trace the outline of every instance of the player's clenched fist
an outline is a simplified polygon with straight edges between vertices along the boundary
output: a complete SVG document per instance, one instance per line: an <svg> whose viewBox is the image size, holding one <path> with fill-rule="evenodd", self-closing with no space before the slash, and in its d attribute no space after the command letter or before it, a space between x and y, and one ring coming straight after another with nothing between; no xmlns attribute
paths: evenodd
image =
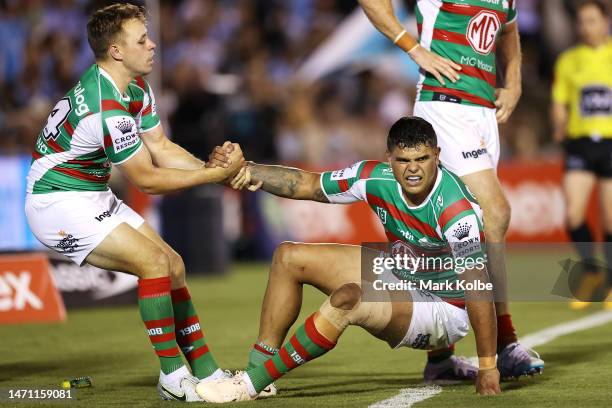
<svg viewBox="0 0 612 408"><path fill-rule="evenodd" d="M496 368L492 368L494 369L479 370L478 375L476 381L476 390L479 395L495 395L501 393L500 385L499 384L500 380L500 376L499 372Z"/></svg>

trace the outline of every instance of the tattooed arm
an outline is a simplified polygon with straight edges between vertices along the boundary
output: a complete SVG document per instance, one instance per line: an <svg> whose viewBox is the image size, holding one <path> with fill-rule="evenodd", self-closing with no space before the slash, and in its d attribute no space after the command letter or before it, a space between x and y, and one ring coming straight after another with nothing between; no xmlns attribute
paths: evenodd
<svg viewBox="0 0 612 408"><path fill-rule="evenodd" d="M301 200L309 200L327 203L329 202L322 190L320 180L321 173L310 172L295 168L273 165L263 165L249 162L246 169L251 175L244 175L251 178L247 183L253 186L257 186L270 193L282 197Z"/></svg>

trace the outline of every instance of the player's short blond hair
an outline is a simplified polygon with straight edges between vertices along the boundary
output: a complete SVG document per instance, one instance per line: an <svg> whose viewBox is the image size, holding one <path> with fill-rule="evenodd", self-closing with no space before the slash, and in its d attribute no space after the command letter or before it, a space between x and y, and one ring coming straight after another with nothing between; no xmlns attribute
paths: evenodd
<svg viewBox="0 0 612 408"><path fill-rule="evenodd" d="M116 37L122 30L123 23L129 20L136 19L146 22L146 11L144 7L125 3L115 3L94 12L88 22L87 27L88 41L96 59L104 59L112 42L116 39Z"/></svg>

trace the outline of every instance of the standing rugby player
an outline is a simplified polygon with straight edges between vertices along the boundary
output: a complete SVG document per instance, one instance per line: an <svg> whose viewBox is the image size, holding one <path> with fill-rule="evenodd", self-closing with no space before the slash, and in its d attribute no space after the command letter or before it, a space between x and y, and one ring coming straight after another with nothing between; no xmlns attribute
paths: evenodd
<svg viewBox="0 0 612 408"><path fill-rule="evenodd" d="M163 399L199 400L193 388L199 379L212 379L223 375L207 346L185 282L185 266L180 256L135 212L113 194L108 185L111 169L114 164L142 191L152 194L170 193L205 183L220 182L236 174L244 162L239 146L235 145L229 154L230 165L210 168L166 137L157 114L153 92L142 76L152 72L155 44L148 38L144 9L128 4L115 4L96 11L87 23L88 40L97 61L81 77L77 84L56 104L37 140L27 181L26 214L33 233L44 245L66 256L79 265L86 263L105 269L125 272L138 276L138 302L141 316L161 366L158 390ZM194 378L183 362L179 346L190 364Z"/></svg>
<svg viewBox="0 0 612 408"><path fill-rule="evenodd" d="M429 120L436 131L441 149L441 161L444 166L459 176L474 194L483 210L484 222L488 244L489 268L496 285L496 305L498 328L498 364L502 377L512 377L539 372L543 369L543 361L535 357L518 342L509 311L505 283L506 274L504 242L510 219L510 206L501 188L496 172L500 151L498 123L506 123L521 96L521 53L514 0L443 0L417 0L415 10L419 35L418 41L406 32L395 16L391 0L359 0L361 5L374 26L408 54L422 68L413 115ZM453 354L453 349L430 351L425 372L434 380L439 372L442 377L449 363L444 361ZM504 87L496 89L496 52L505 63Z"/></svg>
<svg viewBox="0 0 612 408"><path fill-rule="evenodd" d="M556 63L552 95L553 103L551 112L554 131L553 137L558 142L563 142L566 155L563 185L566 202L566 221L569 234L576 246L586 269L575 295L578 300L571 303L571 307L578 310L588 307L594 291L604 284L612 285L612 41L609 34L610 25L609 10L605 1L587 0L579 3L577 10L577 25L582 43L562 53ZM597 182L599 184L605 241L608 276L593 263L593 238L586 221L586 213L591 193ZM612 296L606 304L606 308L612 308Z"/></svg>

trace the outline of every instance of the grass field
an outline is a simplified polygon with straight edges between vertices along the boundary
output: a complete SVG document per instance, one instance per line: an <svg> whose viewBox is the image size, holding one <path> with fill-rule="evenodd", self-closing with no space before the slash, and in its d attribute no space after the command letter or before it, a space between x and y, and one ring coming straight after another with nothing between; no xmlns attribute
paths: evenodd
<svg viewBox="0 0 612 408"><path fill-rule="evenodd" d="M78 401L68 406L99 407L166 407L179 404L159 401L155 388L158 372L156 357L152 352L136 306L71 311L65 324L40 325L0 326L0 389L21 387L58 388L64 378L87 375L93 378L95 387L78 391ZM401 388L420 386L425 353L408 349L392 350L359 328L350 328L335 349L325 356L294 371L277 383L281 393L278 397L246 404L269 407L362 407L396 395ZM454 407L584 407L612 407L612 324L565 336L537 348L547 363L544 375L502 384L504 394L494 397L477 397L472 384L446 386L441 393L416 405L420 407L450 406ZM242 369L246 363L247 353L257 334L260 303L265 289L267 266L262 264L236 265L226 278L191 278L190 286L210 347L223 368ZM520 335L530 333L558 323L579 318L599 309L595 306L584 312L571 312L564 303L532 303L512 304L515 324ZM324 297L308 287L300 322L320 305ZM457 354L472 355L476 353L471 335L457 345ZM39 406L43 404L17 403L16 407ZM0 402L0 407L13 405Z"/></svg>

